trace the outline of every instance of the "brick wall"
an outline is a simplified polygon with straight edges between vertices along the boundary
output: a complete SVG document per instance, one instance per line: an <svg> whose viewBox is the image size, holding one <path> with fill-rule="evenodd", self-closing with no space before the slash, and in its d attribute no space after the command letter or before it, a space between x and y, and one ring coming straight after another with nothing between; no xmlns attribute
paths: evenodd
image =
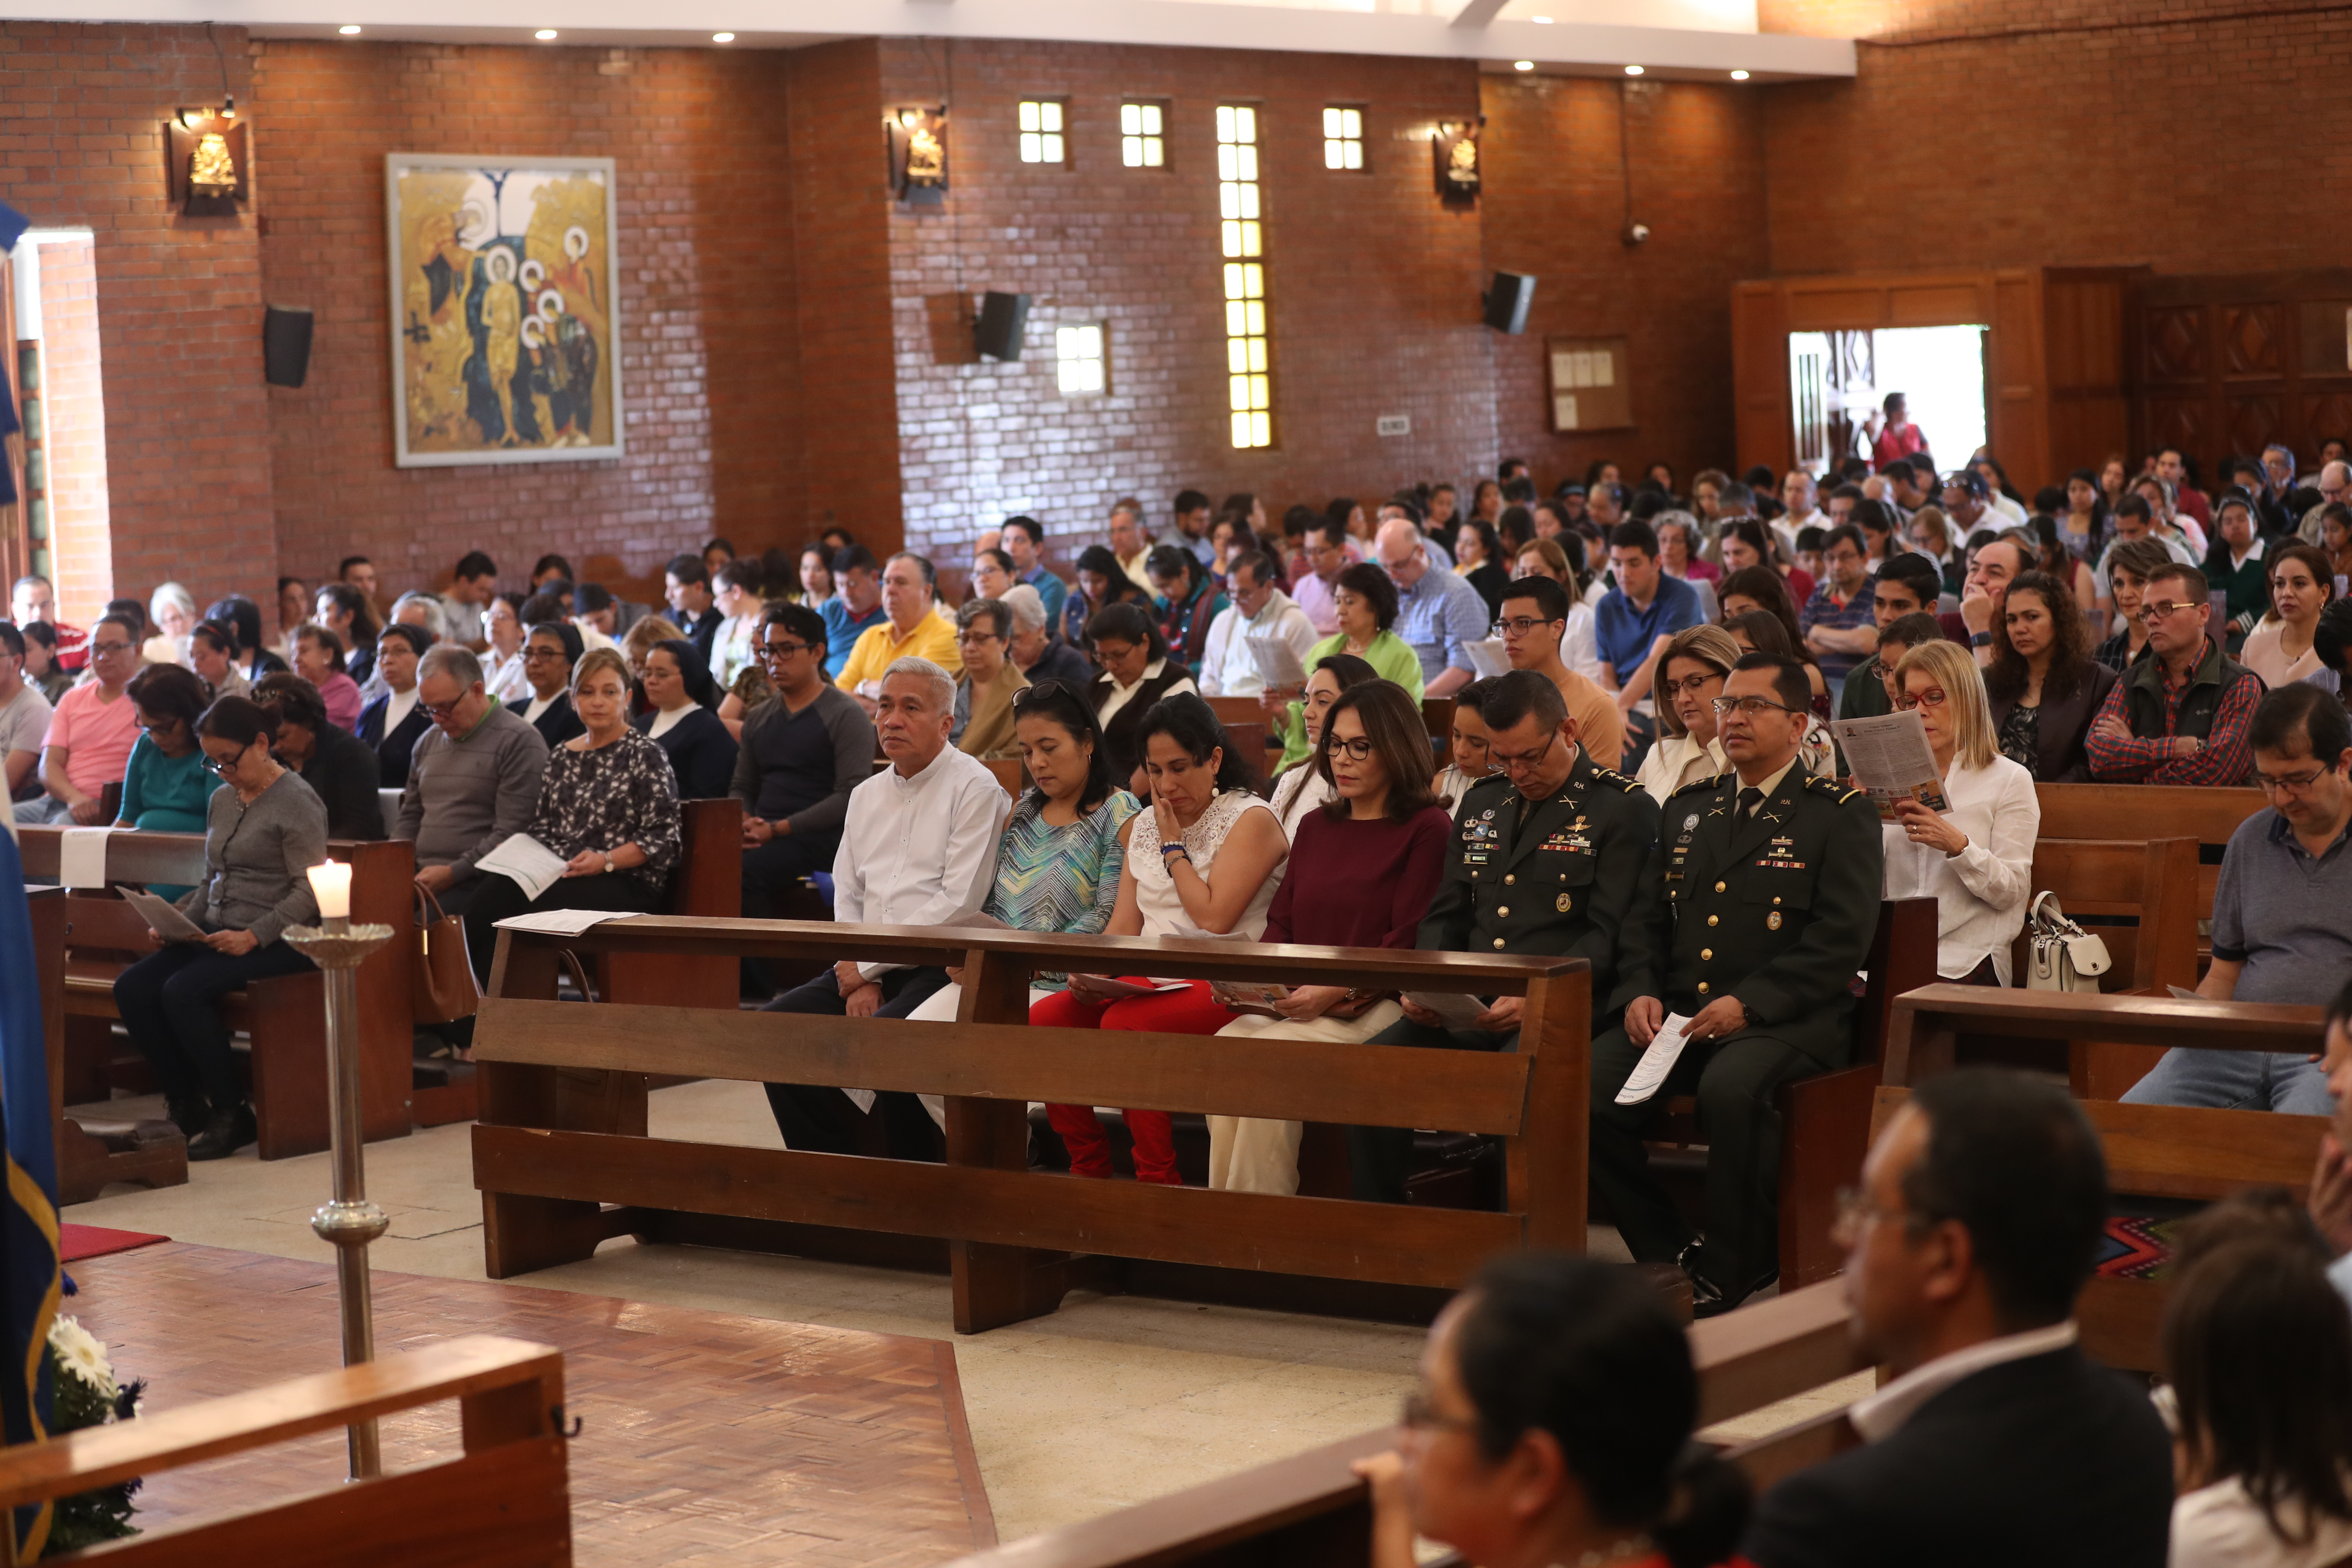
<svg viewBox="0 0 2352 1568"><path fill-rule="evenodd" d="M466 549L487 548L516 583L541 552L561 550L589 577L657 579L662 561L721 531L747 551L794 534L806 493L792 437L801 392L789 353L798 302L782 110L788 58L774 52L501 47L269 41L256 55L257 116L280 154L272 165L263 260L270 301L317 312L308 384L269 390L280 547L288 572L315 578L344 553L371 554L392 591L443 582ZM616 158L626 455L619 459L407 469L393 466L383 158L392 151Z"/></svg>
<svg viewBox="0 0 2352 1568"><path fill-rule="evenodd" d="M1482 264L1477 215L1443 209L1433 188L1426 127L1475 111L1477 82L1468 65L1358 58L1038 44L890 42L881 46L885 104L950 102L950 197L945 208L894 210L888 225L907 529L944 563L960 563L974 532L1017 510L1039 515L1051 532L1098 536L1108 501L1127 491L1145 498L1160 528L1177 489L1259 491L1271 508L1350 492L1370 498L1418 477L1458 474L1491 462L1495 445L1488 335L1476 318ZM1235 452L1228 432L1213 115L1220 101L1258 104L1277 444L1272 451ZM953 300L992 289L1034 296L1024 360L972 363ZM1107 395L1064 399L1055 388L1054 327L1090 320L1108 324L1110 386ZM1024 96L1067 99L1070 163L1059 167L1018 163L1014 110ZM1117 115L1123 98L1168 102L1168 169L1126 170L1119 163ZM1319 118L1326 103L1368 104L1368 174L1332 173L1323 168ZM1374 421L1391 412L1412 416L1410 437L1380 438Z"/></svg>
<svg viewBox="0 0 2352 1568"><path fill-rule="evenodd" d="M114 595L109 509L104 390L96 294L95 245L90 241L58 241L39 247L44 453L52 547L52 575L61 618L73 625L89 625Z"/></svg>
<svg viewBox="0 0 2352 1568"><path fill-rule="evenodd" d="M225 79L242 104L252 101L242 30L202 27L0 22L0 198L41 226L92 227L103 370L112 585L130 595L175 576L202 600L234 588L269 603L277 561L268 445L268 406L262 395L259 333L260 260L253 217L184 218L168 210L162 126L182 106L217 106ZM267 132L257 163L267 193Z"/></svg>
<svg viewBox="0 0 2352 1568"><path fill-rule="evenodd" d="M1731 283L1766 270L1759 94L1735 86L1491 77L1485 79L1486 258L1490 268L1538 278L1526 334L1493 339L1497 420L1502 454L1528 458L1544 488L1601 458L1617 461L1629 483L1653 460L1670 462L1683 484L1700 468L1727 461L1733 447L1729 317ZM1572 436L1551 433L1545 338L1626 335L1634 427ZM1627 153L1631 154L1631 218L1652 231L1643 246L1625 245Z"/></svg>

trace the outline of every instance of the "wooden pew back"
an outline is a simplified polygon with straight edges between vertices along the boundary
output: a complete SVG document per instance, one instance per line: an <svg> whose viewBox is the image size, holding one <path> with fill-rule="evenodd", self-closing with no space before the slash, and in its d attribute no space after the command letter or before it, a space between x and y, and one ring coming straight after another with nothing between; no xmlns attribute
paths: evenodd
<svg viewBox="0 0 2352 1568"><path fill-rule="evenodd" d="M1053 1309L1061 1288L1034 1280L1023 1247L1432 1289L1454 1289L1493 1250L1524 1245L1583 1247L1590 973L1578 960L833 925L637 917L561 939L506 931L475 1042L485 1091L473 1145L488 1271L498 1279L583 1255L606 1235L605 1201L652 1210L951 1241L959 1330L971 1331ZM1337 1123L1439 1126L1505 1137L1506 1213L1441 1210L1031 1174L1024 1105L1031 1100ZM1272 1054L1243 1039L1030 1026L1026 986L1036 969L1395 987L1420 984L1528 997L1528 1023L1516 1053L1419 1052L1298 1040ZM608 954L852 959L962 967L962 1013L954 1026L614 1005L588 1010L551 1002L558 949ZM647 1072L948 1095L947 1164L670 1143L645 1138Z"/></svg>
<svg viewBox="0 0 2352 1568"><path fill-rule="evenodd" d="M741 804L730 797L681 802L681 853L668 889L666 911L679 917L731 919L740 915L742 876ZM648 959L626 953L614 954L604 968L606 1000L689 1007L733 1007L740 989L735 963L722 957Z"/></svg>
<svg viewBox="0 0 2352 1568"><path fill-rule="evenodd" d="M1370 1559L1369 1489L1349 1469L1352 1461L1386 1451L1399 1440L1396 1428L1381 1427L1161 1498L957 1560L951 1568L1360 1568ZM1702 1427L1748 1413L1860 1371L1839 1286L1832 1283L1774 1299L1694 1326L1688 1331L1700 1385ZM1840 1411L1731 1451L1760 1489L1780 1475L1853 1443Z"/></svg>
<svg viewBox="0 0 2352 1568"><path fill-rule="evenodd" d="M238 1561L326 1564L427 1562L457 1568L559 1568L572 1561L566 1441L560 1429L564 1395L562 1354L551 1347L489 1335L474 1335L115 1424L0 1449L0 1504L12 1507L57 1499L453 1399L460 1404L463 1457L213 1519L159 1526L100 1550L105 1561L148 1568L196 1568Z"/></svg>
<svg viewBox="0 0 2352 1568"><path fill-rule="evenodd" d="M2035 786L2042 809L2042 839L2108 839L2124 825L2149 838L2188 837L2199 846L2195 919L2210 918L2221 849L2237 827L2267 803L2260 789L2129 784L2043 784Z"/></svg>

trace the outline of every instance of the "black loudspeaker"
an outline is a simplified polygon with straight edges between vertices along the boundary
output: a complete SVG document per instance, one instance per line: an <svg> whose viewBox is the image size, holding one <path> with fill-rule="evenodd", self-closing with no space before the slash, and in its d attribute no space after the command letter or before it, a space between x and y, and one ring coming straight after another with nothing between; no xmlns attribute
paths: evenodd
<svg viewBox="0 0 2352 1568"><path fill-rule="evenodd" d="M313 332L313 314L310 310L267 307L264 333L265 374L268 384L297 388L304 386Z"/></svg>
<svg viewBox="0 0 2352 1568"><path fill-rule="evenodd" d="M1484 294L1484 324L1503 332L1517 335L1524 332L1537 279L1533 275L1520 275L1499 271L1494 274L1490 289Z"/></svg>
<svg viewBox="0 0 2352 1568"><path fill-rule="evenodd" d="M987 291L973 331L976 353L1003 362L1016 362L1021 360L1026 317L1030 308L1031 295L1003 292Z"/></svg>

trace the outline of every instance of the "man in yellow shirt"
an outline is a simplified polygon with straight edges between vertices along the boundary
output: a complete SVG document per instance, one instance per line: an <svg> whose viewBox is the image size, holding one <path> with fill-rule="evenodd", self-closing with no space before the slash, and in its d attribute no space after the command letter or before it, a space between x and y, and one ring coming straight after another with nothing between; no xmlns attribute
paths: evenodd
<svg viewBox="0 0 2352 1568"><path fill-rule="evenodd" d="M838 688L853 696L871 717L878 710L875 699L882 679L893 661L908 656L928 659L957 677L962 668L955 623L940 614L934 601L934 570L929 559L909 552L889 556L881 577L883 608L887 618L861 633L834 680Z"/></svg>

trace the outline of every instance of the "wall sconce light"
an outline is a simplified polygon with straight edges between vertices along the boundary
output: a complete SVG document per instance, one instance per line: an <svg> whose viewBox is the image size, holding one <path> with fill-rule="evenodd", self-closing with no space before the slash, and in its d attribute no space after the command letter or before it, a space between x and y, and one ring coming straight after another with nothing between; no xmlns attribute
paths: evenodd
<svg viewBox="0 0 2352 1568"><path fill-rule="evenodd" d="M184 108L164 124L168 187L172 202L184 215L193 216L234 216L249 195L248 128L236 119L233 97L226 99L219 111L200 108Z"/></svg>
<svg viewBox="0 0 2352 1568"><path fill-rule="evenodd" d="M893 110L885 116L891 187L897 199L911 205L942 205L948 189L946 109L909 106Z"/></svg>
<svg viewBox="0 0 2352 1568"><path fill-rule="evenodd" d="M1486 117L1480 116L1475 121L1439 122L1433 138L1435 183L1440 199L1450 205L1475 205L1480 191L1482 179L1479 137Z"/></svg>

